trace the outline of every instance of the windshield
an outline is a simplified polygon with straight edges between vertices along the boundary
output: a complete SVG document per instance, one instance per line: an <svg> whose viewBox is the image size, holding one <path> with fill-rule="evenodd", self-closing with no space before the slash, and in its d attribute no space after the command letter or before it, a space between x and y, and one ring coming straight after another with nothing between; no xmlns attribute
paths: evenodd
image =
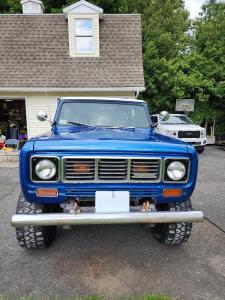
<svg viewBox="0 0 225 300"><path fill-rule="evenodd" d="M58 122L59 125L69 125L86 126L84 125L103 127L126 127L145 128L149 128L149 123L145 109L142 105L135 104L131 103L93 102L82 101L84 102L67 102L63 104L59 115Z"/></svg>
<svg viewBox="0 0 225 300"><path fill-rule="evenodd" d="M187 116L183 115L170 115L169 119L165 121L160 121L161 124L193 124L193 123Z"/></svg>

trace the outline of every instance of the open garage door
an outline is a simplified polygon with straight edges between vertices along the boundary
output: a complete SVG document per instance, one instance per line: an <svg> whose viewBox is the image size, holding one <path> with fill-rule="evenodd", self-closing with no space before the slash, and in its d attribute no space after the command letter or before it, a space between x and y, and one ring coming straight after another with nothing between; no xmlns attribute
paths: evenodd
<svg viewBox="0 0 225 300"><path fill-rule="evenodd" d="M27 138L27 127L26 116L25 99L13 99L7 98L9 99L0 99L0 130L2 134L1 135L1 142L4 138L7 139L14 139L19 140L20 146L21 146L26 142Z"/></svg>

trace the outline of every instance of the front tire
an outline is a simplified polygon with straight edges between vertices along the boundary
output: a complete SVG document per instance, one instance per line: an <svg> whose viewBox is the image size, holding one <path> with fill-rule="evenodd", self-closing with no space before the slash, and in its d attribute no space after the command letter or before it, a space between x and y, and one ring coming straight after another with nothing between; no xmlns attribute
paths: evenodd
<svg viewBox="0 0 225 300"><path fill-rule="evenodd" d="M44 226L40 227L36 226L22 226L16 228L16 235L19 246L29 249L42 249L48 247L53 241L55 237L56 231L56 226L48 226L50 227ZM16 213L19 214L40 214L49 212L50 208L44 205L38 205L34 203L29 203L25 198L21 192L18 201Z"/></svg>
<svg viewBox="0 0 225 300"><path fill-rule="evenodd" d="M170 223L162 224L156 224L152 229L153 234L156 239L161 243L167 245L178 245L183 244L188 241L189 238L191 234L192 227L192 223L185 223L181 222L183 223L176 223L168 224ZM191 211L192 209L191 201L187 200L186 202L178 203L173 203L169 205L169 210L172 211ZM162 206L160 210L168 210L168 208Z"/></svg>
<svg viewBox="0 0 225 300"><path fill-rule="evenodd" d="M202 149L197 149L197 152L200 154L204 152L205 148L200 148Z"/></svg>

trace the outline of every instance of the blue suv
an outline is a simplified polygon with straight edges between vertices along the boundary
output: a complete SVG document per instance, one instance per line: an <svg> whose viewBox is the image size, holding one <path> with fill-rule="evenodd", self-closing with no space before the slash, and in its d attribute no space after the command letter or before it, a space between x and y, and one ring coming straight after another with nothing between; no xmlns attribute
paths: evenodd
<svg viewBox="0 0 225 300"><path fill-rule="evenodd" d="M70 227L74 225L93 224L114 224L137 223L147 224L157 239L163 244L172 245L182 244L187 241L191 233L192 222L203 221L203 213L192 209L190 198L194 190L197 178L198 158L196 151L193 146L185 144L181 141L155 133L147 105L144 101L140 100L113 98L73 98L59 98L54 122L49 121L45 112L40 112L37 117L41 121L51 122L51 133L30 139L24 146L20 154L20 180L22 190L18 200L17 211L12 218L12 225L16 227L16 234L19 245L30 249L35 248L46 248L54 239L57 226ZM167 114L163 113L162 117L167 118Z"/></svg>

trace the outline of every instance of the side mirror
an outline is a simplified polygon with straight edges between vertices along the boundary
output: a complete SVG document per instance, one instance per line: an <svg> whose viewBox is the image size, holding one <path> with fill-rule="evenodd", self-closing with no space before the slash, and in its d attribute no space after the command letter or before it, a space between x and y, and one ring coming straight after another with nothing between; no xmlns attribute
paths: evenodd
<svg viewBox="0 0 225 300"><path fill-rule="evenodd" d="M170 118L170 114L166 111L162 111L161 113L160 111L159 118L160 122L162 120L166 121Z"/></svg>
<svg viewBox="0 0 225 300"><path fill-rule="evenodd" d="M153 129L154 128L158 126L156 125L160 124L158 123L163 120L166 121L169 119L170 115L167 111L164 111L160 112L158 121L157 122L152 124Z"/></svg>
<svg viewBox="0 0 225 300"><path fill-rule="evenodd" d="M48 115L44 112L40 111L37 115L37 119L40 121L47 121L48 119Z"/></svg>

